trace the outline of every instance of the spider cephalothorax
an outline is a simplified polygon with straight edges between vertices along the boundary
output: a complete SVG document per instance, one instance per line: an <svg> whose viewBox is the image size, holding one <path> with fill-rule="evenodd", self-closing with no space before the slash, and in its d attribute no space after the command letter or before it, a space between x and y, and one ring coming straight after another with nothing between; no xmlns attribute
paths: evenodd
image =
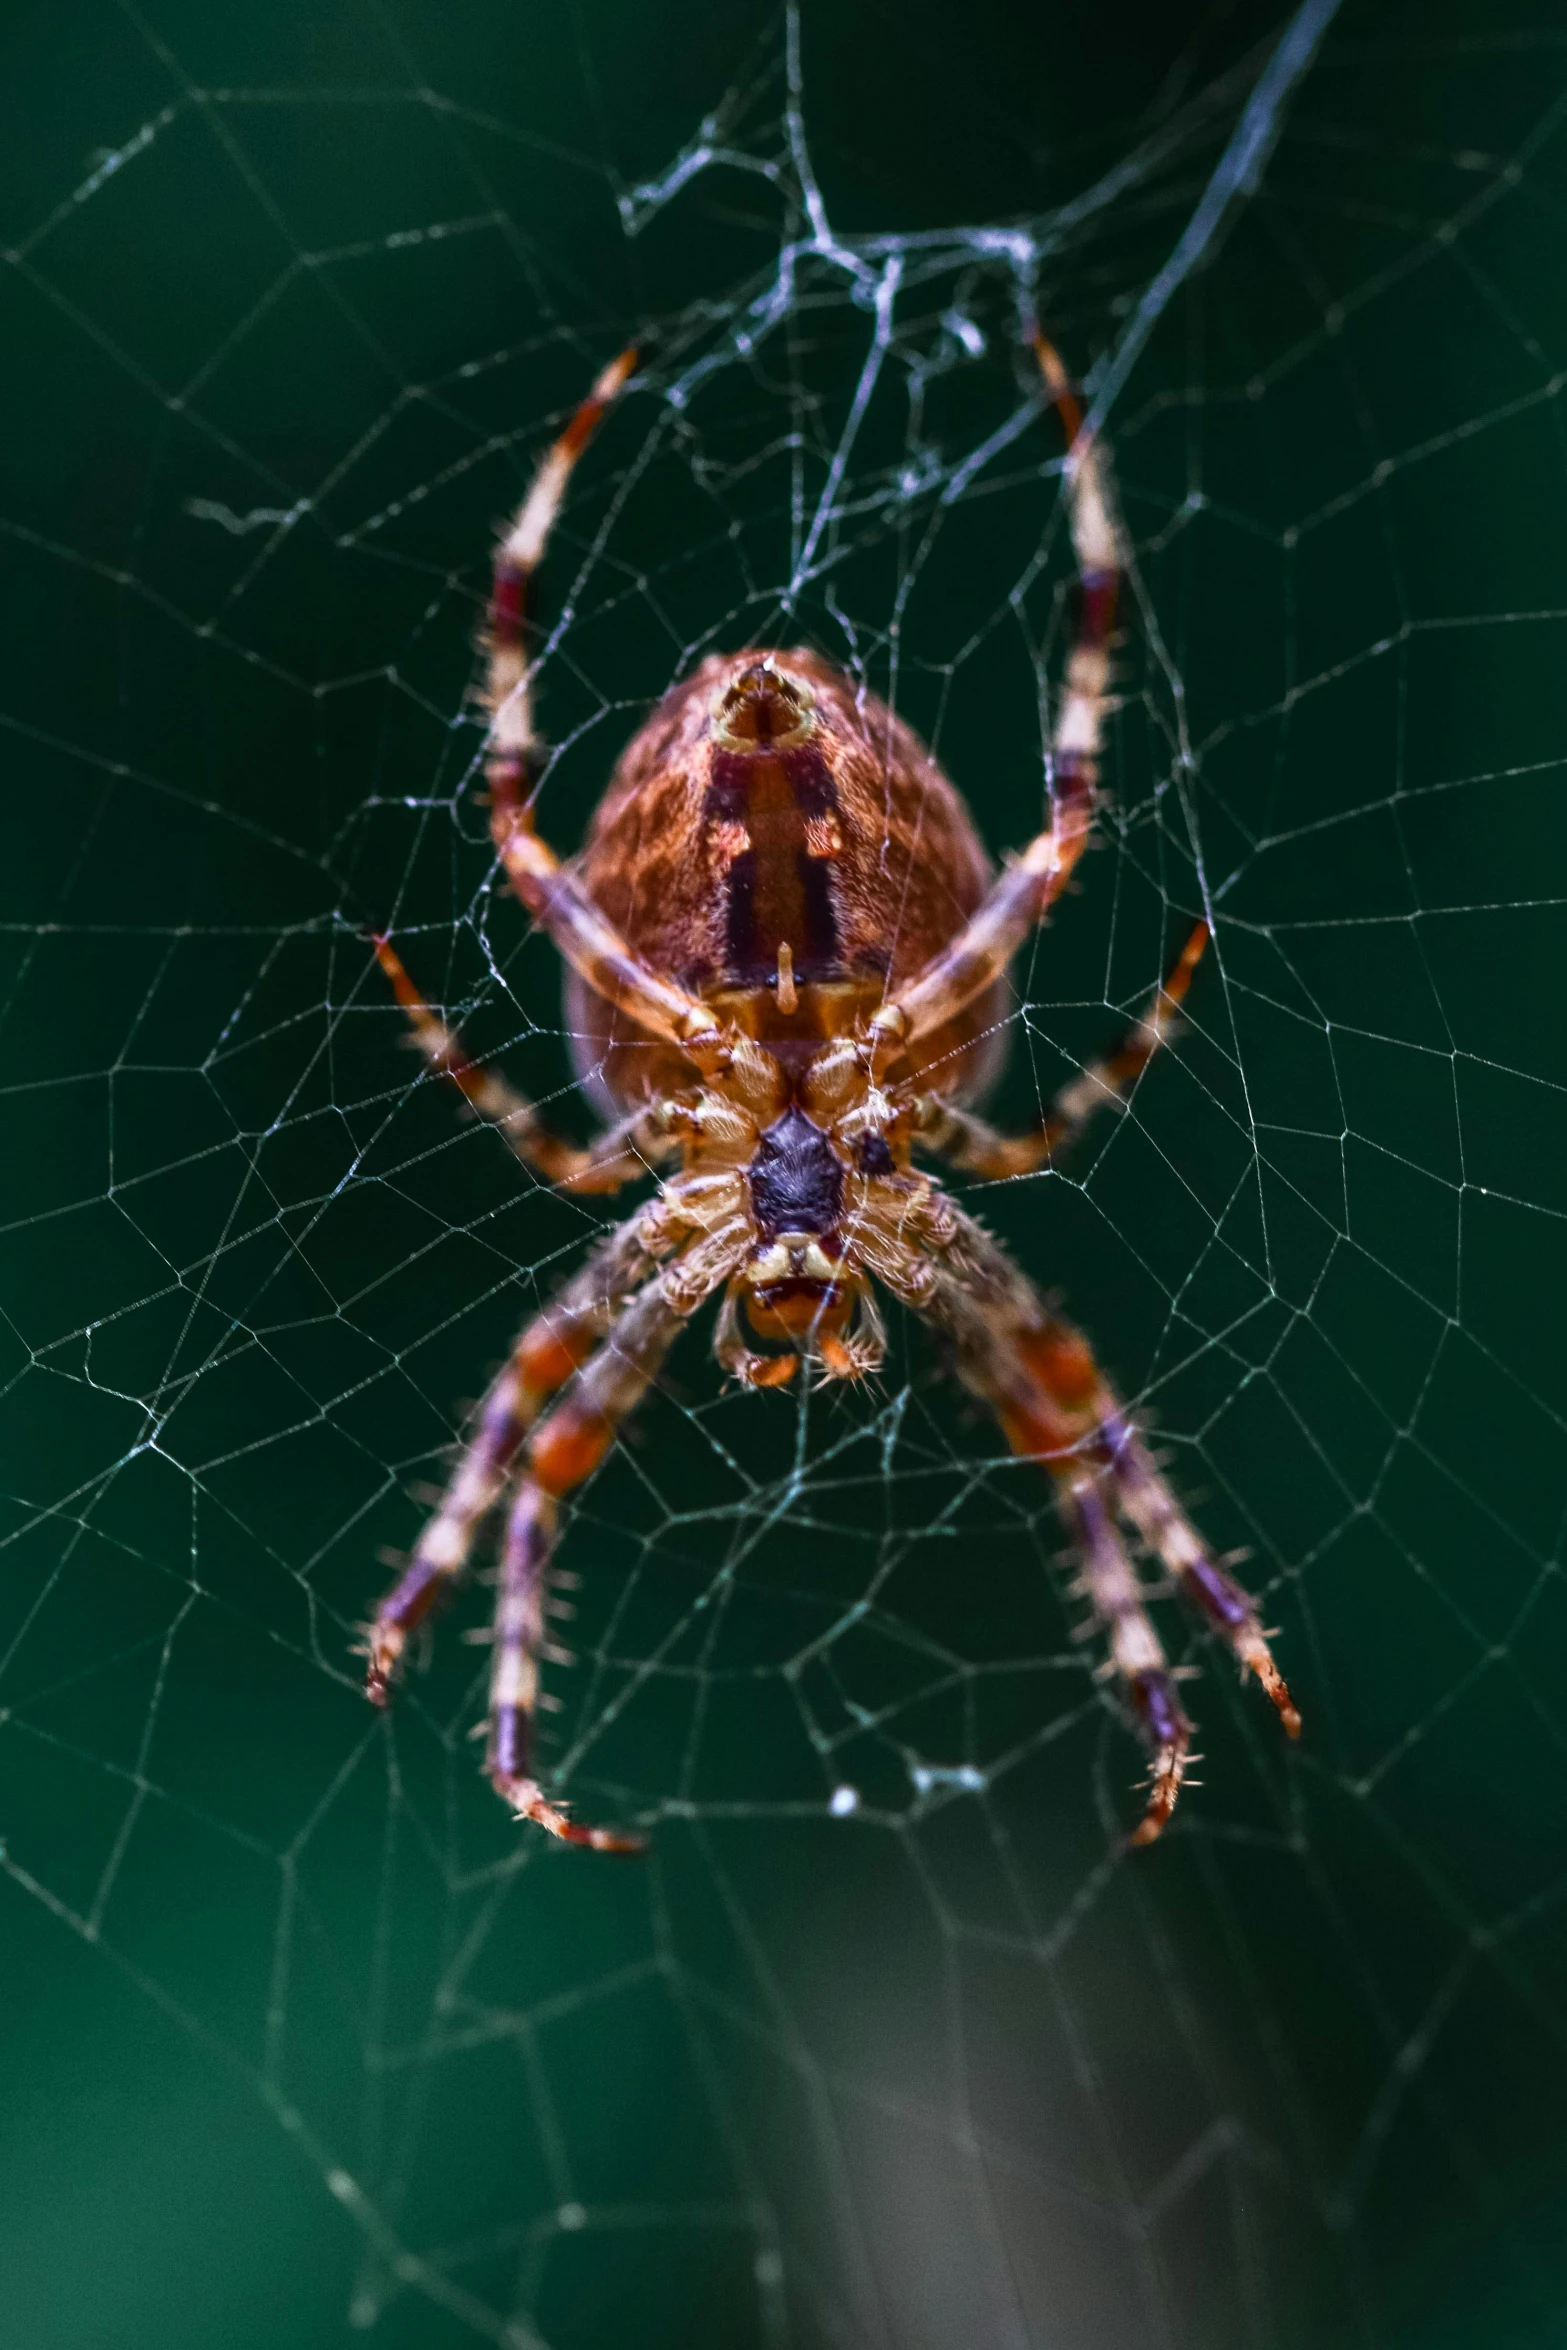
<svg viewBox="0 0 1567 2350"><path fill-rule="evenodd" d="M512 1490L498 1582L489 1717L489 1773L516 1811L571 1842L633 1850L639 1840L574 1822L540 1790L530 1752L558 1501L593 1473L688 1318L716 1296L715 1354L728 1374L758 1388L787 1382L805 1359L823 1379L859 1379L884 1358L878 1286L945 1332L964 1383L992 1409L1011 1448L1049 1470L1112 1675L1152 1759L1153 1789L1133 1841L1150 1842L1171 1815L1191 1735L1126 1536L1150 1552L1271 1696L1292 1735L1300 1725L1248 1595L1203 1543L1077 1331L1053 1313L988 1233L915 1162L916 1151L992 1178L1037 1169L1134 1081L1168 1032L1208 937L1200 923L1132 1036L1065 1091L1032 1134L1001 1136L968 1108L993 1073L1012 956L1066 885L1091 834L1121 559L1103 450L1089 437L1054 349L1034 343L1046 391L1063 417L1080 617L1053 734L1049 826L997 877L956 790L910 728L819 656L801 648L711 656L663 699L624 751L578 859L563 868L533 830L530 793L538 762L525 643L526 593L577 455L636 363L629 351L608 369L546 457L497 559L490 616L488 776L494 844L508 880L568 964L568 1018L583 1080L615 1122L585 1151L551 1134L527 1100L467 1057L382 939L376 949L428 1058L553 1183L606 1192L662 1167L672 1171L526 1330L488 1397L441 1506L369 1627L369 1694L384 1703L412 1632L465 1568L481 1519Z"/></svg>

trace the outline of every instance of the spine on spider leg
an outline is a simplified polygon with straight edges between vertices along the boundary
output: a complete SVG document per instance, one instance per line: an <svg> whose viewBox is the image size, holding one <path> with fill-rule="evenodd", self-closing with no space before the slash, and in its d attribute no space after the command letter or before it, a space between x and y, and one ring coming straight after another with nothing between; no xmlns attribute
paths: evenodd
<svg viewBox="0 0 1567 2350"><path fill-rule="evenodd" d="M1274 1659L1251 1596L1213 1557L1177 1501L1142 1439L1118 1411L1106 1415L1103 1431L1123 1512L1211 1627L1225 1641L1241 1665L1255 1676L1277 1711L1289 1737L1299 1737L1302 1719Z"/></svg>
<svg viewBox="0 0 1567 2350"><path fill-rule="evenodd" d="M491 1694L489 1768L492 1781L516 1812L565 1841L611 1852L638 1852L643 1840L570 1820L562 1807L546 1800L532 1772L531 1719L538 1699L537 1660L542 1646L545 1581L561 1497L591 1476L608 1451L619 1425L642 1398L686 1314L666 1299L662 1282L655 1281L618 1315L608 1341L584 1364L565 1397L534 1432L527 1449L526 1467L508 1529L497 1607Z"/></svg>
<svg viewBox="0 0 1567 2350"><path fill-rule="evenodd" d="M508 1365L486 1397L476 1432L435 1514L423 1530L407 1568L380 1603L369 1629L366 1692L373 1703L384 1707L410 1638L441 1598L448 1594L465 1566L479 1523L496 1500L525 1428L523 1382L515 1365Z"/></svg>
<svg viewBox="0 0 1567 2350"><path fill-rule="evenodd" d="M1112 1403L1086 1340L1072 1326L1045 1312L1037 1295L973 1221L960 1217L956 1237L923 1309L957 1341L959 1375L993 1408L1012 1451L1048 1470L1080 1570L1076 1591L1090 1603L1092 1623L1108 1640L1109 1664L1151 1761L1152 1781L1147 1807L1130 1841L1145 1846L1161 1834L1173 1811L1188 1764L1191 1728L1111 1506L1120 1498L1099 1434Z"/></svg>
<svg viewBox="0 0 1567 2350"><path fill-rule="evenodd" d="M538 1658L545 1644L544 1620L549 1562L555 1539L558 1512L554 1501L529 1480L519 1492L508 1524L496 1607L489 1707L487 1771L495 1788L520 1818L530 1819L564 1842L613 1853L633 1854L645 1850L644 1838L571 1820L562 1807L546 1800L534 1775L533 1720L539 1700Z"/></svg>
<svg viewBox="0 0 1567 2350"><path fill-rule="evenodd" d="M1081 1562L1080 1590L1108 1641L1110 1668L1122 1687L1140 1737L1151 1758L1151 1790L1145 1812L1130 1840L1143 1847L1159 1837L1173 1812L1189 1759L1191 1725L1176 1695L1175 1679L1146 1608L1138 1576L1106 1501L1104 1464L1094 1456L1093 1438L1108 1400L1090 1347L1072 1326L1046 1316L1019 1329L1013 1343L1019 1376L1011 1380L998 1412L1012 1449L1037 1460L1053 1475L1062 1512Z"/></svg>
<svg viewBox="0 0 1567 2350"><path fill-rule="evenodd" d="M963 1009L997 977L1067 885L1092 835L1122 558L1108 484L1107 463L1097 438L1086 433L1078 404L1054 346L1037 334L1033 344L1046 386L1068 432L1067 501L1078 572L1078 619L1050 749L1050 819L1022 856L1010 864L958 936L872 1016L865 1031L870 1067L876 1077L912 1044Z"/></svg>
<svg viewBox="0 0 1567 2350"><path fill-rule="evenodd" d="M1173 1813L1189 1758L1192 1726L1177 1696L1174 1678L1145 1605L1133 1564L1111 1519L1093 1469L1081 1464L1059 1482L1061 1506L1082 1564L1079 1590L1090 1602L1095 1626L1104 1629L1111 1670L1125 1691L1139 1734L1151 1757L1151 1787L1146 1809L1129 1842L1137 1848L1158 1838Z"/></svg>
<svg viewBox="0 0 1567 2350"><path fill-rule="evenodd" d="M525 1328L512 1358L486 1397L476 1430L434 1515L421 1535L406 1570L383 1599L369 1628L367 1692L373 1703L384 1706L412 1634L453 1587L466 1566L481 1520L496 1502L521 1444L550 1397L572 1379L590 1355L625 1291L644 1281L654 1268L658 1226L650 1210L609 1236L566 1289Z"/></svg>
<svg viewBox="0 0 1567 2350"><path fill-rule="evenodd" d="M1156 1053L1180 1031L1179 1013L1193 975L1209 942L1210 932L1206 922L1197 923L1140 1022L1111 1054L1085 1067L1080 1077L1061 1089L1038 1132L1037 1158L1046 1159L1075 1139L1101 1108L1119 1107Z"/></svg>
<svg viewBox="0 0 1567 2350"><path fill-rule="evenodd" d="M372 941L378 962L408 1018L413 1039L432 1071L452 1081L477 1115L497 1125L520 1156L530 1160L549 1181L564 1182L583 1176L591 1155L549 1133L532 1102L468 1054L460 1036L447 1026L424 1000L387 937L377 933Z"/></svg>
<svg viewBox="0 0 1567 2350"><path fill-rule="evenodd" d="M529 583L542 557L577 460L638 362L639 348L629 345L605 368L538 466L532 485L495 553L486 634L488 666L485 698L491 720L485 767L492 794L505 806L520 810L532 788L537 747L528 692Z"/></svg>

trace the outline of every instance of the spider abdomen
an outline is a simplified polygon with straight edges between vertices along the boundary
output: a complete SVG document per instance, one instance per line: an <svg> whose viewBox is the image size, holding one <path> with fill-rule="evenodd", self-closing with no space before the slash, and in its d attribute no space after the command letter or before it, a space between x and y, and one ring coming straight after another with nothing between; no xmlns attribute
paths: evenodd
<svg viewBox="0 0 1567 2350"><path fill-rule="evenodd" d="M672 974L790 1064L827 1038L850 1031L956 936L983 898L993 871L960 795L909 726L817 654L800 648L771 654L754 649L709 658L664 697L626 748L594 819L578 868L597 905L652 967ZM580 1074L605 1107L625 1108L681 1083L683 1065L573 976L566 1003ZM939 1069L947 1097L977 1095L994 1075L1007 992L998 984L922 1044L917 1063Z"/></svg>

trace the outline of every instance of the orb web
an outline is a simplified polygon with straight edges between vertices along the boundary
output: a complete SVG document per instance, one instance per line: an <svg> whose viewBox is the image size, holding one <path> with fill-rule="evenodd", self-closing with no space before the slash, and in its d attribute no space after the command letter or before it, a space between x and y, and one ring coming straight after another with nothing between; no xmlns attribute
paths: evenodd
<svg viewBox="0 0 1567 2350"><path fill-rule="evenodd" d="M1446 2287L1540 2311L1549 2257L1516 2204L1559 2060L1561 1370L1549 1313L1562 1223L1550 833L1563 753L1554 703L1563 331L1529 245L1564 203L1560 37L1529 16L1359 19L1310 3L1217 66L1197 42L1115 160L1035 216L939 229L848 228L814 162L810 21L766 15L743 72L645 174L421 52L379 15L243 85L208 71L194 27L126 11L95 154L6 225L8 294L28 345L2 723L26 795L7 898L5 1879L247 2098L347 2222L336 2307L389 2341L981 2344L1403 2342ZM479 795L475 644L492 530L597 367L632 332L648 356L580 469L540 581L541 827L570 848L639 716L709 649L811 642L926 734L1000 853L1034 830L1071 602L1060 445L1020 341L1043 318L1111 442L1133 573L1100 847L1081 890L1022 961L1001 1117L1022 1124L1133 1018L1197 914L1216 928L1182 1041L1064 1165L1015 1184L958 1188L1087 1330L1216 1547L1244 1551L1309 1726L1298 1753L1166 1600L1207 1759L1158 1855L1126 1859L1139 1758L1079 1642L1048 1493L954 1392L927 1337L900 1323L885 1375L857 1393L727 1394L697 1332L567 1526L574 1663L547 1669L552 1783L654 1838L645 1864L601 1866L515 1830L478 1775L483 1594L460 1600L383 1722L359 1698L354 1635L511 1337L615 1209L550 1194L409 1057L365 939L385 927L431 999L570 1131L584 1132L552 957L497 880ZM626 261L613 299L574 268L575 236Z"/></svg>

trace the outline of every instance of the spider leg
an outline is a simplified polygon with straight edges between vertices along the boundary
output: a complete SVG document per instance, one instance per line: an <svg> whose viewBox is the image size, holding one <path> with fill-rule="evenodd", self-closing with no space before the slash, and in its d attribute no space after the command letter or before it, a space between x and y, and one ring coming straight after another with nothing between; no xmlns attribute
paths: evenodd
<svg viewBox="0 0 1567 2350"><path fill-rule="evenodd" d="M632 344L609 363L540 462L528 492L495 552L487 624L487 670L485 699L491 718L485 765L492 789L504 781L514 792L531 784L540 748L533 721L529 651L529 591L577 461L605 413L632 374L640 353Z"/></svg>
<svg viewBox="0 0 1567 2350"><path fill-rule="evenodd" d="M1041 334L1033 344L1048 395L1060 415L1068 437L1066 476L1070 526L1078 569L1078 620L1051 745L1051 822L1004 872L960 934L872 1016L866 1033L873 1071L895 1060L902 1049L955 1017L1004 973L1025 938L1063 891L1091 837L1099 772L1099 756L1110 683L1110 652L1124 558L1112 504L1106 453L1096 438L1084 433L1082 414L1059 356Z"/></svg>
<svg viewBox="0 0 1567 2350"><path fill-rule="evenodd" d="M1082 1569L1074 1589L1090 1603L1093 1620L1106 1634L1110 1668L1124 1689L1137 1729L1151 1757L1151 1790L1142 1818L1130 1837L1133 1846L1155 1841L1173 1813L1189 1755L1192 1725L1180 1703L1162 1644L1145 1608L1141 1584L1091 1466L1080 1464L1064 1473L1050 1462L1057 1481L1059 1506Z"/></svg>
<svg viewBox="0 0 1567 2350"><path fill-rule="evenodd" d="M1179 1031L1179 1010L1210 936L1206 922L1198 923L1141 1019L1111 1054L1089 1065L1060 1091L1033 1134L1006 1135L972 1114L932 1096L916 1103L916 1140L957 1170L996 1180L1035 1171L1077 1139L1099 1109L1120 1107L1155 1053Z"/></svg>
<svg viewBox="0 0 1567 2350"><path fill-rule="evenodd" d="M491 782L491 834L514 892L566 960L591 989L648 1031L679 1049L705 1077L731 1073L744 1084L748 1065L756 1098L764 1098L774 1079L773 1063L761 1048L724 1026L713 1009L699 997L659 973L638 955L599 909L575 872L561 864L533 829L531 811L511 784Z"/></svg>
<svg viewBox="0 0 1567 2350"><path fill-rule="evenodd" d="M688 1252L703 1268L673 1266L628 1303L529 1442L507 1531L498 1588L490 1694L487 1768L493 1784L517 1814L567 1842L622 1853L642 1850L642 1838L577 1822L545 1797L534 1774L532 1743L549 1561L556 1539L559 1500L587 1478L606 1456L620 1425L643 1398L672 1342L698 1303L730 1273L744 1243L742 1234L710 1235Z"/></svg>
<svg viewBox="0 0 1567 2350"><path fill-rule="evenodd" d="M432 1071L450 1078L475 1112L496 1125L517 1157L553 1183L579 1193L610 1193L647 1172L676 1148L658 1107L644 1108L615 1126L584 1150L551 1131L530 1099L500 1076L469 1056L459 1035L445 1024L422 997L387 938L375 938L376 957L409 1019L412 1038Z"/></svg>
<svg viewBox="0 0 1567 2350"><path fill-rule="evenodd" d="M719 1074L748 1049L729 1036L702 999L651 969L603 916L574 873L563 867L534 830L530 805L542 752L532 709L528 595L577 459L637 364L638 349L631 345L610 362L541 461L532 485L496 550L488 618L485 702L491 717L485 757L494 845L513 890L586 984L652 1033L681 1048L708 1075Z"/></svg>
<svg viewBox="0 0 1567 2350"><path fill-rule="evenodd" d="M1254 1675L1274 1705L1289 1736L1299 1737L1302 1720L1273 1658L1253 1601L1240 1583L1209 1552L1160 1471L1143 1438L1118 1410L1107 1414L1102 1425L1112 1464L1120 1508L1214 1632L1224 1639L1243 1668Z"/></svg>
<svg viewBox="0 0 1567 2350"><path fill-rule="evenodd" d="M1013 1451L1047 1468L1082 1567L1079 1588L1107 1636L1111 1665L1153 1764L1153 1790L1132 1842L1148 1843L1158 1836L1172 1812L1185 1768L1192 1733L1134 1568L1114 1521L1120 1515L1157 1556L1207 1622L1262 1685L1292 1738L1301 1720L1275 1663L1250 1596L1209 1554L1100 1370L1084 1337L1046 1309L1037 1292L982 1226L949 1203L951 1237L919 1286L918 1307L955 1341L962 1380L992 1408Z"/></svg>
<svg viewBox="0 0 1567 2350"><path fill-rule="evenodd" d="M366 1692L373 1702L384 1707L412 1635L464 1572L479 1525L498 1498L522 1440L552 1394L570 1380L613 1320L621 1299L646 1281L673 1244L663 1203L656 1199L608 1238L555 1300L527 1325L512 1356L486 1395L477 1423L436 1512L423 1529L406 1568L382 1600L369 1627Z"/></svg>

